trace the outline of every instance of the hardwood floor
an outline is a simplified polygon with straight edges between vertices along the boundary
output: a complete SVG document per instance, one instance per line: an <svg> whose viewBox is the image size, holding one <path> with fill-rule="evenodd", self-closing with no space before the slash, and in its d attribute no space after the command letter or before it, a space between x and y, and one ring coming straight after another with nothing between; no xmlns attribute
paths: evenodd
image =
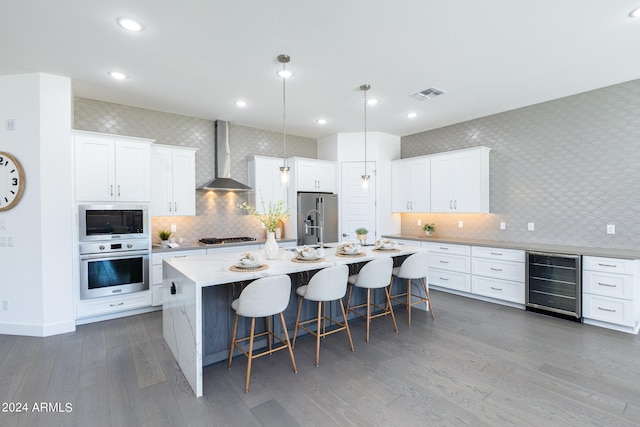
<svg viewBox="0 0 640 427"><path fill-rule="evenodd" d="M346 333L335 334L323 339L319 367L314 367L315 343L313 337L299 337L294 350L299 373L294 374L285 351L254 361L250 393L244 394L245 357L238 357L230 371L223 362L204 368L204 397L196 399L162 338L162 314L158 312L80 326L75 333L43 338L0 335L0 403L5 411L12 404L26 404L28 412L0 412L0 426L313 426L407 426L411 425L476 426L627 426L640 425L640 341L639 337L438 292L432 291L436 320L427 313L414 310L411 329L407 326L406 309L397 310L399 333L394 333L391 319L383 318L373 320L370 344L365 343L364 321L351 322L355 352L350 351Z"/></svg>

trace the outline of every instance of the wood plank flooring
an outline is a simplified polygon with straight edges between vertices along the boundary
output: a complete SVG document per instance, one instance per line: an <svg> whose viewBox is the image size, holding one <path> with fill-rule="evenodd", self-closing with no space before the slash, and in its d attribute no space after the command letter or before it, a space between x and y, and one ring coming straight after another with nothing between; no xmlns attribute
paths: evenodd
<svg viewBox="0 0 640 427"><path fill-rule="evenodd" d="M382 426L640 426L640 337L443 293L432 290L436 321L427 313L414 309L411 329L407 325L406 309L397 310L399 333L394 333L390 317L372 321L371 342L365 343L364 321L350 322L356 351L351 353L345 333L333 334L322 341L320 367L314 367L315 338L299 337L294 351L299 373L293 374L286 351L254 361L250 392L244 394L245 357L237 357L230 371L223 362L204 368L204 397L196 399L162 337L162 315L157 312L80 326L75 333L43 338L0 335L0 409L8 410L9 403L27 404L28 412L0 412L0 426ZM47 404L43 412L32 410L42 402Z"/></svg>

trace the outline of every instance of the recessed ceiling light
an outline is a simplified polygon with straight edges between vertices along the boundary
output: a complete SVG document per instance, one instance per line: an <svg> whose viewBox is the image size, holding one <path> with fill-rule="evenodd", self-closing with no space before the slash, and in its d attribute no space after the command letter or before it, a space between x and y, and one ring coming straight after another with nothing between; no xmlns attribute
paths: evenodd
<svg viewBox="0 0 640 427"><path fill-rule="evenodd" d="M124 80L128 78L129 76L121 72L113 71L112 71L108 73L108 75L117 80Z"/></svg>
<svg viewBox="0 0 640 427"><path fill-rule="evenodd" d="M367 99L367 104L370 105L376 105L378 103L378 99L373 98L368 100Z"/></svg>
<svg viewBox="0 0 640 427"><path fill-rule="evenodd" d="M239 100L235 101L236 106L241 107L245 107L247 106L247 102L243 100Z"/></svg>
<svg viewBox="0 0 640 427"><path fill-rule="evenodd" d="M319 118L321 119L317 119L316 122L321 125L323 125L327 123L327 120L323 118Z"/></svg>
<svg viewBox="0 0 640 427"><path fill-rule="evenodd" d="M134 18L124 17L119 17L116 21L121 27L129 31L135 32L139 32L144 30L144 26L141 21Z"/></svg>
<svg viewBox="0 0 640 427"><path fill-rule="evenodd" d="M635 9L629 13L629 16L635 18L639 18L640 16L640 7Z"/></svg>
<svg viewBox="0 0 640 427"><path fill-rule="evenodd" d="M416 117L417 115L417 113L413 112L411 112L407 114L407 117L411 119Z"/></svg>

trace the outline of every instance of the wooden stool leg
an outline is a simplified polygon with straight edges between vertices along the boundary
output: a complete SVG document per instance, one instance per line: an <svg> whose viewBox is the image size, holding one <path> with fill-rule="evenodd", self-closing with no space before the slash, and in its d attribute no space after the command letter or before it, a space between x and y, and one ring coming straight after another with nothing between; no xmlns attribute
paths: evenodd
<svg viewBox="0 0 640 427"><path fill-rule="evenodd" d="M347 298L347 304L346 311L348 315L350 308L350 304L352 292L354 286L351 284L349 284L349 290Z"/></svg>
<svg viewBox="0 0 640 427"><path fill-rule="evenodd" d="M297 367L295 361L294 356L290 342L284 317L283 313L281 311L280 316L280 317L286 342L286 345L288 349L292 363L294 373L297 373Z"/></svg>
<svg viewBox="0 0 640 427"><path fill-rule="evenodd" d="M320 341L321 333L321 328L322 306L322 302L318 301L317 307L318 311L317 320L316 341L316 367L319 366Z"/></svg>
<svg viewBox="0 0 640 427"><path fill-rule="evenodd" d="M228 369L230 369L231 368L233 355L236 343L236 338L238 323L238 316L237 312L236 312L233 330L231 345L229 356L228 365Z"/></svg>
<svg viewBox="0 0 640 427"><path fill-rule="evenodd" d="M398 330L396 321L392 306L391 305L390 296L389 292L388 287L385 287L384 290L385 290L385 294L390 306L390 312L394 325L395 332L398 333Z"/></svg>
<svg viewBox="0 0 640 427"><path fill-rule="evenodd" d="M408 325L411 326L411 291L412 281L411 279L407 279L406 299L406 303L408 312Z"/></svg>
<svg viewBox="0 0 640 427"><path fill-rule="evenodd" d="M253 347L255 327L255 317L252 317L249 343L248 360L246 378L245 389L245 393L248 393L250 381L250 377L253 357Z"/></svg>
<svg viewBox="0 0 640 427"><path fill-rule="evenodd" d="M349 327L347 319L347 315L341 298L339 301L345 327L349 341L351 347L351 351L354 351L354 347Z"/></svg>
<svg viewBox="0 0 640 427"><path fill-rule="evenodd" d="M292 344L292 349L293 347L294 349L296 340L298 327L299 327L299 320L301 312L301 309L303 301L303 297L299 296L298 308L294 330L294 334Z"/></svg>
<svg viewBox="0 0 640 427"><path fill-rule="evenodd" d="M371 308L370 303L371 289L367 287L367 300L366 321L366 342L369 342L370 334L370 327L371 317L370 312Z"/></svg>
<svg viewBox="0 0 640 427"><path fill-rule="evenodd" d="M429 292L428 287L426 282L426 278L422 278L422 281L425 292L426 293L429 310L431 314L432 318L433 321L435 318L433 310Z"/></svg>

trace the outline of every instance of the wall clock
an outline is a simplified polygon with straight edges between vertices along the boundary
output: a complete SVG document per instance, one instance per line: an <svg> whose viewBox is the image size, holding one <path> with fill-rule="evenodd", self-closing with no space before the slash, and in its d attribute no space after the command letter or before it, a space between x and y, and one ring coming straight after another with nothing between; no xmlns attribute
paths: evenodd
<svg viewBox="0 0 640 427"><path fill-rule="evenodd" d="M18 204L23 194L25 185L25 180L24 171L19 161L9 153L0 151L0 211L6 211L11 209Z"/></svg>

